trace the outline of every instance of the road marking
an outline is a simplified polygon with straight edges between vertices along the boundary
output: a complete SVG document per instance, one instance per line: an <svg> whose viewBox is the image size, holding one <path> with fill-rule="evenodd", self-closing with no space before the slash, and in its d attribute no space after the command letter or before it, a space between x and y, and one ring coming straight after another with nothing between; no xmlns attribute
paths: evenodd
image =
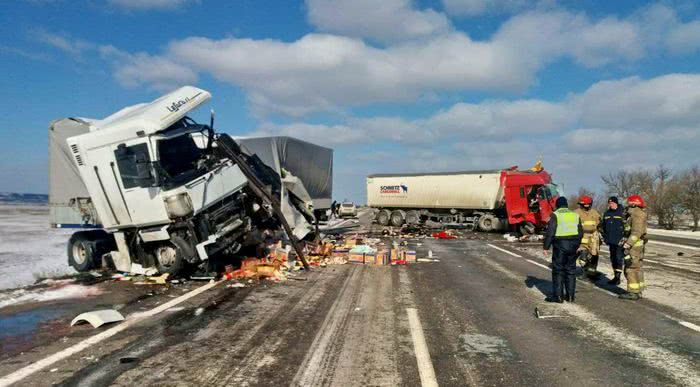
<svg viewBox="0 0 700 387"><path fill-rule="evenodd" d="M695 331L700 332L700 326L697 325L690 322L680 320L676 320L679 324L684 326Z"/></svg>
<svg viewBox="0 0 700 387"><path fill-rule="evenodd" d="M663 315L667 318L685 327L695 331L700 332L700 326L689 322L677 319L668 315ZM597 286L593 286L593 289L609 294L609 295L617 298L619 295L613 292L603 288ZM530 263L545 269L551 272L551 268L543 264L539 263L527 258L523 259ZM522 256L516 254L504 249L498 247L491 244L486 244L489 246L496 249L509 254L513 256L522 258ZM655 263L664 264L652 260L645 260L647 261ZM576 279L583 283L583 281Z"/></svg>
<svg viewBox="0 0 700 387"><path fill-rule="evenodd" d="M146 312L133 314L126 319L123 323L91 337L18 370L0 378L0 387L8 386L17 382L61 360L65 359L123 331L132 326L146 319L164 311L206 291L221 283L223 281L216 281L200 287L180 296Z"/></svg>
<svg viewBox="0 0 700 387"><path fill-rule="evenodd" d="M339 333L343 326L343 321L347 319L351 309L354 305L354 294L358 291L360 272L359 267L355 267L345 280L336 298L327 313L325 318L314 339L293 380L289 385L298 386L308 386L321 384L318 379L322 379L328 368L328 355L332 348L333 343L341 333Z"/></svg>
<svg viewBox="0 0 700 387"><path fill-rule="evenodd" d="M651 240L650 239L649 243L673 247L682 248L691 250L700 251L700 247L697 247L686 245L677 244L666 242Z"/></svg>
<svg viewBox="0 0 700 387"><path fill-rule="evenodd" d="M496 246L492 244L486 244L489 246L493 248L506 253L513 256L517 257L522 258L522 256L512 252Z"/></svg>
<svg viewBox="0 0 700 387"><path fill-rule="evenodd" d="M414 347L422 387L433 386L438 386L432 362L430 356L420 320L416 308L408 308L406 309Z"/></svg>
<svg viewBox="0 0 700 387"><path fill-rule="evenodd" d="M530 263L538 266L551 271L551 269L550 267L540 263L534 261L526 258L525 260Z"/></svg>

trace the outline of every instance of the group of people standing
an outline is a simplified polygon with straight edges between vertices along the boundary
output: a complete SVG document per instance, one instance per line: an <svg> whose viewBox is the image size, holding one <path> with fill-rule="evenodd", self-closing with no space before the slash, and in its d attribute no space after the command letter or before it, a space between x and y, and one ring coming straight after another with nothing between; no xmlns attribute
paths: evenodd
<svg viewBox="0 0 700 387"><path fill-rule="evenodd" d="M577 210L568 209L568 200L564 197L558 197L556 204L556 210L550 219L544 241L545 255L552 247L552 295L545 299L550 302L574 302L576 283L576 261L582 261L584 275L592 281L597 281L601 274L597 269L601 242L608 245L613 272L613 277L607 283L618 286L621 282L621 276L624 271L627 282L627 291L619 296L621 299L634 300L640 299L645 285L641 268L646 240L647 216L643 198L637 194L627 197L627 209L623 208L617 197L613 196L608 199L608 208L602 217L592 206L593 202L589 196L583 196L579 198Z"/></svg>

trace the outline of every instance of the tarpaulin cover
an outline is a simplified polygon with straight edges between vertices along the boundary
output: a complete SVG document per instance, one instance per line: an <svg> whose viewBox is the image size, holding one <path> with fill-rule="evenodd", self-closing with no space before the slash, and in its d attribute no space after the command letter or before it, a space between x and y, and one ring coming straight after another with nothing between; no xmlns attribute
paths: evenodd
<svg viewBox="0 0 700 387"><path fill-rule="evenodd" d="M332 197L333 153L332 149L310 143L294 138L283 136L275 136L271 137L235 138L248 154L255 154L266 164L279 173L282 168L299 178L303 183L304 187L313 200L313 204L316 209L330 208Z"/></svg>

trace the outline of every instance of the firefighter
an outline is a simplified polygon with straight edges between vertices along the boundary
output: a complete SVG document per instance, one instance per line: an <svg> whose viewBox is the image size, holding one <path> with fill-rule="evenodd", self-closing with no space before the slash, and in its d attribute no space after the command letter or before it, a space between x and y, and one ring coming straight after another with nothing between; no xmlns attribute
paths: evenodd
<svg viewBox="0 0 700 387"><path fill-rule="evenodd" d="M549 248L553 246L552 261L552 295L546 298L544 301L562 303L564 299L569 302L575 302L576 272L576 255L583 236L583 229L578 214L568 209L568 203L565 197L559 197L556 202L556 210L550 218L544 240L544 254L547 255ZM566 294L562 293L564 289Z"/></svg>
<svg viewBox="0 0 700 387"><path fill-rule="evenodd" d="M580 217L584 233L581 242L581 246L578 255L579 259L584 262L583 269L585 275L591 280L595 280L601 275L597 270L599 256L600 236L598 229L601 219L601 217L597 210L592 208L592 198L585 195L580 197L578 202L579 206L575 211Z"/></svg>
<svg viewBox="0 0 700 387"><path fill-rule="evenodd" d="M642 264L646 240L647 224L647 215L643 198L638 195L632 195L627 198L626 225L626 236L620 243L624 249L624 271L627 282L627 292L620 295L620 299L633 300L639 300L642 296L642 291L645 286L642 268Z"/></svg>
<svg viewBox="0 0 700 387"><path fill-rule="evenodd" d="M622 274L624 265L624 251L620 243L624 236L625 228L624 210L616 196L611 196L608 200L608 210L604 213L601 227L603 239L609 248L611 264L613 269L613 278L608 281L608 284L617 285L621 283L620 278Z"/></svg>

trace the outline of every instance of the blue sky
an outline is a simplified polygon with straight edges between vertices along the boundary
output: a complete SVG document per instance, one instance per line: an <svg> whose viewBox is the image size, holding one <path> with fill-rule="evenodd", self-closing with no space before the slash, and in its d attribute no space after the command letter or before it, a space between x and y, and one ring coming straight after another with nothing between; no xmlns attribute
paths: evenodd
<svg viewBox="0 0 700 387"><path fill-rule="evenodd" d="M69 116L102 118L126 105L147 101L181 85L192 84L212 91L218 129L237 135L287 134L335 148L334 193L337 199L365 200L365 175L379 172L465 170L530 165L543 156L545 166L570 193L582 186L600 190L600 175L619 169L651 168L661 163L678 170L700 161L697 150L700 139L700 6L694 1L609 1L443 0L421 1L399 0L216 1L204 0L19 0L0 4L0 88L0 112L4 119L0 131L0 191L47 192L47 126L52 119Z"/></svg>

